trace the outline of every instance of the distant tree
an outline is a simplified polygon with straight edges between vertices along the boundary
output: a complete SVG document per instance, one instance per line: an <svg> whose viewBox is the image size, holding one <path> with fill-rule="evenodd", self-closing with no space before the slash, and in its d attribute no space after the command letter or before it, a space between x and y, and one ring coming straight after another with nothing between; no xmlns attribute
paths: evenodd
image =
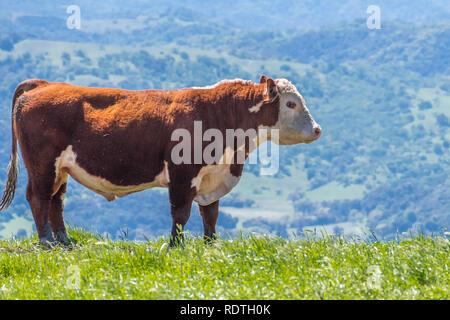
<svg viewBox="0 0 450 320"><path fill-rule="evenodd" d="M88 57L84 57L83 59L82 57L81 63L88 65L92 65L92 62L90 58Z"/></svg>
<svg viewBox="0 0 450 320"><path fill-rule="evenodd" d="M288 65L286 64L282 64L284 65L281 65L280 69L283 71L290 71L291 69L292 68Z"/></svg>
<svg viewBox="0 0 450 320"><path fill-rule="evenodd" d="M409 103L407 100L401 100L398 105L402 111L408 111L409 109L410 104Z"/></svg>
<svg viewBox="0 0 450 320"><path fill-rule="evenodd" d="M336 235L340 235L344 234L344 229L342 227L336 226L333 229L333 234Z"/></svg>
<svg viewBox="0 0 450 320"><path fill-rule="evenodd" d="M316 173L315 169L309 169L307 172L307 176L308 180L313 179L316 174Z"/></svg>
<svg viewBox="0 0 450 320"><path fill-rule="evenodd" d="M450 92L450 85L448 82L443 84L440 86L440 89L448 93Z"/></svg>
<svg viewBox="0 0 450 320"><path fill-rule="evenodd" d="M419 110L424 110L431 109L432 107L432 106L431 102L427 101L422 101L419 105Z"/></svg>
<svg viewBox="0 0 450 320"><path fill-rule="evenodd" d="M385 149L381 149L378 148L371 150L369 154L371 154L369 155L376 158L379 157L384 157L386 155L386 151Z"/></svg>
<svg viewBox="0 0 450 320"><path fill-rule="evenodd" d="M185 60L189 60L189 56L186 52L182 51L184 52L180 52L180 54L179 54L181 58Z"/></svg>
<svg viewBox="0 0 450 320"><path fill-rule="evenodd" d="M217 223L218 225L226 229L234 229L236 226L238 222L238 218L235 218L230 215L223 212L220 212Z"/></svg>
<svg viewBox="0 0 450 320"><path fill-rule="evenodd" d="M437 115L436 116L436 120L438 125L442 127L450 127L450 122L448 117L444 114L439 114Z"/></svg>
<svg viewBox="0 0 450 320"><path fill-rule="evenodd" d="M27 233L25 229L19 229L16 233L16 238L22 238L27 236Z"/></svg>
<svg viewBox="0 0 450 320"><path fill-rule="evenodd" d="M407 216L407 218L410 223L414 223L417 219L416 215L412 212L410 212Z"/></svg>
<svg viewBox="0 0 450 320"><path fill-rule="evenodd" d="M85 53L81 50L76 50L75 53L75 55L81 58L85 58L86 57Z"/></svg>
<svg viewBox="0 0 450 320"><path fill-rule="evenodd" d="M66 66L70 64L71 58L70 54L66 52L64 52L61 56L62 62L64 66Z"/></svg>
<svg viewBox="0 0 450 320"><path fill-rule="evenodd" d="M3 36L1 37L0 38L0 49L4 50L5 51L12 51L14 48L14 44L10 38L8 37Z"/></svg>
<svg viewBox="0 0 450 320"><path fill-rule="evenodd" d="M413 125L411 128L411 131L412 135L415 139L419 139L425 137L426 132L424 126L421 124L417 125Z"/></svg>
<svg viewBox="0 0 450 320"><path fill-rule="evenodd" d="M437 232L441 230L438 228L440 228L439 224L436 223L432 221L428 221L425 225L425 226L427 230L433 232Z"/></svg>
<svg viewBox="0 0 450 320"><path fill-rule="evenodd" d="M435 143L437 144L434 144L433 150L435 154L440 155L444 154L443 153L441 146L442 145Z"/></svg>
<svg viewBox="0 0 450 320"><path fill-rule="evenodd" d="M220 204L224 206L228 206L240 208L249 207L254 203L254 200L246 199L241 197L238 193L232 193L227 196L222 199L221 198Z"/></svg>

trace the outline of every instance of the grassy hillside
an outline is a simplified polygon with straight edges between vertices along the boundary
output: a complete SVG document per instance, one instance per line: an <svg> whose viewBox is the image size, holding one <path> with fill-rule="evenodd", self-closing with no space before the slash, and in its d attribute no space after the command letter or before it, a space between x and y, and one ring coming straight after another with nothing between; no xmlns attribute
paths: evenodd
<svg viewBox="0 0 450 320"><path fill-rule="evenodd" d="M449 253L450 241L446 236L434 238L419 236L388 242L353 240L340 237L320 237L313 235L289 240L277 237L250 236L219 240L213 245L204 245L201 239L188 236L184 247L159 250L167 239L159 238L142 242L113 241L76 229L68 230L74 244L72 249L58 247L48 250L36 247L37 238L0 241L0 299L240 299L450 299Z"/></svg>

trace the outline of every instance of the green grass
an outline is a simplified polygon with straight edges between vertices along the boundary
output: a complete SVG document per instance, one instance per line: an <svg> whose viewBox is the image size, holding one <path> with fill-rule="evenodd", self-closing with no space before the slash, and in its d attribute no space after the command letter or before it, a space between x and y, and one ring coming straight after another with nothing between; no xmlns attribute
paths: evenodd
<svg viewBox="0 0 450 320"><path fill-rule="evenodd" d="M145 242L113 241L76 229L70 229L70 236L74 244L72 249L57 247L50 250L38 247L36 237L19 240L0 240L0 299L7 299L335 299L449 299L450 280L449 273L450 240L443 237L427 237L420 235L394 242L364 241L332 237L311 237L293 240L275 237L243 236L231 239L220 239L213 245L205 245L202 240L188 235L184 246L166 250L159 250L167 239L160 238Z"/></svg>

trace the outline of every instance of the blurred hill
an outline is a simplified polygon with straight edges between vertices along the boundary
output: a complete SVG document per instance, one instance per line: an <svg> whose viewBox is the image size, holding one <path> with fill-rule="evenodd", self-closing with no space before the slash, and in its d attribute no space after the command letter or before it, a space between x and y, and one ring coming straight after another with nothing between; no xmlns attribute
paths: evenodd
<svg viewBox="0 0 450 320"><path fill-rule="evenodd" d="M249 1L204 3L200 1L179 2L171 1L129 1L126 6L118 1L72 1L81 8L81 30L66 28L67 6L47 1L3 1L0 11L0 168L0 188L4 185L10 150L10 118L12 94L17 84L27 78L38 78L80 85L114 87L130 89L173 88L208 85L226 78L242 78L257 81L261 74L290 79L303 95L314 117L323 129L323 136L314 144L280 147L280 172L273 177L259 176L258 166L247 166L245 174L237 188L222 201L223 207L219 220L220 232L232 234L241 230L279 234L284 236L310 228L323 228L330 233L358 234L374 230L379 237L392 238L399 234L417 231L438 233L450 226L449 168L450 116L450 13L445 1L379 1L382 29L370 31L366 25L368 1ZM65 218L70 223L116 237L139 238L167 233L171 224L167 190L148 190L110 203L71 180L65 206ZM31 233L33 226L30 210L25 199L26 172L22 164L19 185L13 205L7 212L0 214L0 236ZM202 232L198 209L194 208L187 228L194 232Z"/></svg>

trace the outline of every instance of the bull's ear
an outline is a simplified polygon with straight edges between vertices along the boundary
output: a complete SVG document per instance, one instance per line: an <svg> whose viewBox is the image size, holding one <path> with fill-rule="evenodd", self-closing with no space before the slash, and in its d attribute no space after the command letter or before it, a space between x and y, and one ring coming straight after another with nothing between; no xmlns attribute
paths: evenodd
<svg viewBox="0 0 450 320"><path fill-rule="evenodd" d="M269 78L267 78L266 81L267 88L267 92L269 96L270 99L272 99L277 96L278 92L277 91L277 87L273 79Z"/></svg>
<svg viewBox="0 0 450 320"><path fill-rule="evenodd" d="M264 75L263 74L260 78L260 84L266 83L267 79L268 78Z"/></svg>

